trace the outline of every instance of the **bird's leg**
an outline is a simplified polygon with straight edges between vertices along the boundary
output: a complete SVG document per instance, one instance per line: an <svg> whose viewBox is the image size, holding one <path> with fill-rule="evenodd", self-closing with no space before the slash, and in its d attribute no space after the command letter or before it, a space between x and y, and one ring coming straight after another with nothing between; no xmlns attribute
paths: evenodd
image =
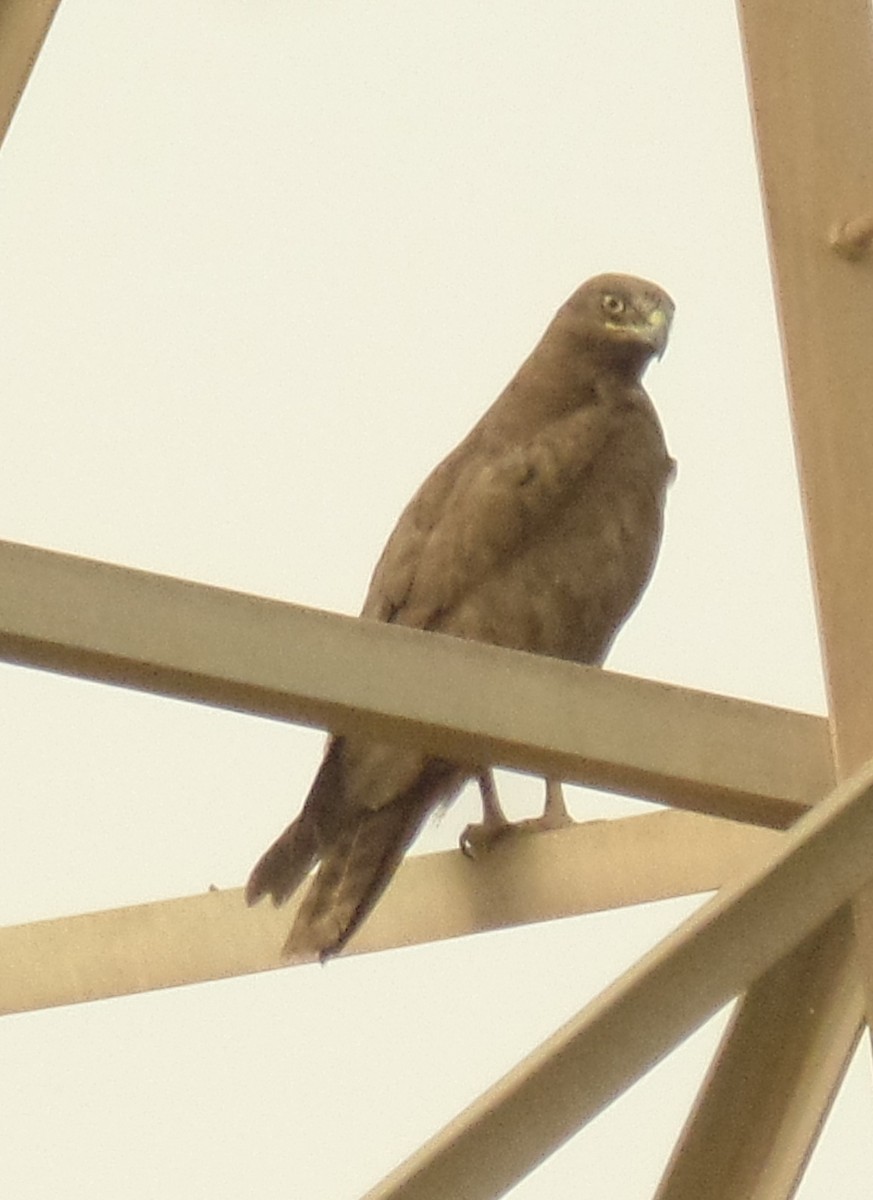
<svg viewBox="0 0 873 1200"><path fill-rule="evenodd" d="M546 778L546 794L544 810L540 817L524 819L510 826L513 830L520 833L539 832L553 830L565 827L574 823L566 806L561 781L551 778Z"/></svg>
<svg viewBox="0 0 873 1200"><path fill-rule="evenodd" d="M567 808L561 781L553 778L546 778L546 795L544 811L541 818L534 819L528 827L544 830L562 828L574 822Z"/></svg>
<svg viewBox="0 0 873 1200"><path fill-rule="evenodd" d="M513 827L506 817L500 804L492 771L484 769L477 778L482 804L482 823L468 825L463 831L459 840L461 850L467 857L475 858L479 852L487 850Z"/></svg>
<svg viewBox="0 0 873 1200"><path fill-rule="evenodd" d="M478 780L482 800L483 818L481 824L467 825L460 838L460 847L469 858L476 858L480 852L489 850L495 843L511 833L537 832L558 829L574 823L566 805L561 780L546 778L546 796L543 814L539 817L526 819L515 823L509 821L504 814L499 802L492 772L488 770L480 774Z"/></svg>

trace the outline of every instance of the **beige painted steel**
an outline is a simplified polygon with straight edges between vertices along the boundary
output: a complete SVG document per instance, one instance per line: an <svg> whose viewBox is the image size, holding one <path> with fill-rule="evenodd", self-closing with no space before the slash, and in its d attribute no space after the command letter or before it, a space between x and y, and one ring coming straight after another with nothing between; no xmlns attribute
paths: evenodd
<svg viewBox="0 0 873 1200"><path fill-rule="evenodd" d="M873 347L873 260L869 253L852 262L830 246L832 228L873 215L873 38L869 0L830 0L824 5L801 0L742 0L740 10L801 479L839 764L847 772L868 757L873 736L873 556L869 534L873 512Z"/></svg>
<svg viewBox="0 0 873 1200"><path fill-rule="evenodd" d="M857 973L852 928L845 907L792 954L779 962L754 983L738 1007L703 1091L703 1098L678 1145L654 1200L768 1200L793 1193L861 1032L865 1000ZM731 1124L730 1136L724 1136L724 1122Z"/></svg>
<svg viewBox="0 0 873 1200"><path fill-rule="evenodd" d="M862 243L873 209L873 45L869 0L830 0L816 5L800 0L741 0L739 8L791 402L837 755L841 776L873 752L873 561L869 522L873 509L873 343L869 324L873 305L873 264ZM825 978L828 948L821 945L805 976L802 954L762 981L726 1037L660 1193L662 1200L680 1200L707 1163L718 1165L708 1176L707 1196L713 1200L744 1196L783 1200L793 1195L854 1043L851 1011L830 1026L798 1019L799 996L825 994L825 1003L840 1005L836 978ZM868 948L861 963L873 997L873 955ZM779 1088L761 1086L760 1063L782 1081Z"/></svg>
<svg viewBox="0 0 873 1200"><path fill-rule="evenodd" d="M868 887L854 900L852 908L853 916L853 925L858 948L857 968L864 985L866 1000L866 1018L870 1032L873 1039L873 889Z"/></svg>
<svg viewBox="0 0 873 1200"><path fill-rule="evenodd" d="M0 143L1 145L61 0L0 0Z"/></svg>
<svg viewBox="0 0 873 1200"><path fill-rule="evenodd" d="M364 1200L443 1200L448 1196L487 1200L503 1194L708 1017L812 933L869 880L873 867L873 763L838 789L783 836L782 845L767 862L733 885L728 885L679 928L370 1192Z"/></svg>
<svg viewBox="0 0 873 1200"><path fill-rule="evenodd" d="M12 543L0 542L0 659L281 719L326 725L339 732L359 730L419 745L459 761L499 763L719 815L783 827L831 788L832 776L827 728L821 718L688 690L436 634L380 624Z"/></svg>
<svg viewBox="0 0 873 1200"><path fill-rule="evenodd" d="M873 207L870 126L873 104L868 5L860 0L830 0L829 5L750 0L741 3L797 432L839 763L843 774L869 756L873 695L870 669L873 664L873 557L867 553L868 527L857 515L872 512L873 472L860 450L873 450L868 407L873 377L873 339L864 336L873 292L873 274L862 243L841 257L827 249L836 229L867 229ZM791 1031L782 1059L769 1067L781 1081L776 1108L766 1108L769 1156L748 1151L739 1178L749 1199L791 1195L793 1173L806 1155L851 1046L860 1003L844 936L835 934L836 922L765 976L741 1009L713 1080L734 1115L745 1100L730 1079L729 1064L741 1076L775 1029ZM499 759L535 769L555 768L571 777L692 806L782 824L822 791L830 768L822 752L820 727L799 732L800 714L780 714L794 719L799 742L817 738L813 772L805 758L790 787L724 785L724 761L673 774L650 770L653 724L647 724L646 761L621 768L619 754L574 775L565 739L517 759L514 733ZM0 138L4 133L58 3L38 0L0 2ZM390 706L371 720L419 740L420 726L427 725L434 749L478 744L497 749L506 735L483 739L451 725L391 712ZM197 923L201 943L213 951L234 911L249 919L233 892L124 911L119 933L124 942L131 934L129 914L208 902L211 939ZM252 693L235 681L225 691L217 677L209 682L207 695L175 664L154 690L175 694L179 684L187 697L246 708ZM151 664L100 660L101 678L141 687ZM87 656L54 647L38 665L77 672ZM179 909L166 925L155 912L157 940L181 932L190 914ZM857 927L869 941L869 896L856 906ZM800 986L805 997L814 997L816 1018L805 1022L797 1009ZM727 1149L717 1141L698 1141L711 1166L713 1148ZM286 717L285 694L267 715ZM763 753L751 773L772 773ZM338 701L339 720L359 720ZM327 724L325 708L305 718ZM55 955L78 939L56 941ZM754 721L765 742L765 723L760 714ZM762 1114L748 1110L747 1131ZM719 698L696 697L699 710ZM403 1196L448 1194L414 1189ZM673 1200L694 1192L664 1191ZM597 714L610 706L600 697ZM269 914L271 928L283 915ZM12 657L21 662L19 641ZM870 955L861 963L869 975Z"/></svg>
<svg viewBox="0 0 873 1200"><path fill-rule="evenodd" d="M784 834L693 814L670 811L612 821L595 821L551 833L519 835L474 864L458 852L414 857L404 863L382 901L345 953L362 953L712 890L764 859L781 844ZM246 909L239 888L178 899L0 929L0 1013L5 1014L223 978L281 967L279 953L296 907Z"/></svg>

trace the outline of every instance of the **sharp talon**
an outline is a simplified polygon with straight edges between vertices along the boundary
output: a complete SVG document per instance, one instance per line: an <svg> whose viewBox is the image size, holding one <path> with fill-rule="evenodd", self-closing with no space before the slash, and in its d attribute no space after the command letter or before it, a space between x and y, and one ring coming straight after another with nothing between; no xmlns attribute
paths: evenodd
<svg viewBox="0 0 873 1200"><path fill-rule="evenodd" d="M545 832L570 826L576 823L566 811L556 811L552 810L538 817L499 824L484 823L468 825L459 837L459 847L465 856L474 861L490 851L499 843L511 836Z"/></svg>
<svg viewBox="0 0 873 1200"><path fill-rule="evenodd" d="M462 852L466 857L474 861L484 853L490 851L497 842L505 837L515 827L508 823L493 824L488 822L467 825L459 837L459 845Z"/></svg>

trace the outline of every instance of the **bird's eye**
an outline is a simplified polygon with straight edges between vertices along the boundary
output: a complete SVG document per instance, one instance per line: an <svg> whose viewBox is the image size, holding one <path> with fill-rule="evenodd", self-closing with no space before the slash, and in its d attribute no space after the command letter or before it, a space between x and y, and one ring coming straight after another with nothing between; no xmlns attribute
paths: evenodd
<svg viewBox="0 0 873 1200"><path fill-rule="evenodd" d="M614 294L605 294L602 299L602 309L609 315L615 317L620 316L625 310L625 302L618 296Z"/></svg>

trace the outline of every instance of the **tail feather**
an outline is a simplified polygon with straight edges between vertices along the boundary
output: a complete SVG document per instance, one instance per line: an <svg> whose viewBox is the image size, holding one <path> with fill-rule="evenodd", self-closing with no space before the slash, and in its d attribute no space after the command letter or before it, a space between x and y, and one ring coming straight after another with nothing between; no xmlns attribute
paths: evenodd
<svg viewBox="0 0 873 1200"><path fill-rule="evenodd" d="M333 848L322 862L299 910L283 951L286 958L316 954L323 960L339 952L376 904L389 883L406 849L415 836L426 815L427 807L422 805L417 812L393 804L385 809L363 812L357 826Z"/></svg>
<svg viewBox="0 0 873 1200"><path fill-rule="evenodd" d="M326 853L301 906L284 948L286 958L317 954L323 961L339 952L367 917L389 884L406 850L415 837L428 814L439 800L448 800L458 791L466 774L444 762L430 759L413 787L390 804L375 810L358 810Z"/></svg>
<svg viewBox="0 0 873 1200"><path fill-rule="evenodd" d="M391 750L381 743L355 743L348 747L344 738L331 739L301 814L266 851L251 873L244 896L250 905L269 894L277 907L290 898L318 862L318 868L296 916L284 950L286 958L316 955L323 960L339 952L370 912L389 883L399 863L430 811L440 803L452 800L469 772L440 759L427 759L402 749ZM372 783L373 760L378 762L383 794Z"/></svg>
<svg viewBox="0 0 873 1200"><path fill-rule="evenodd" d="M268 849L253 868L245 889L246 904L252 905L265 896L270 895L275 906L283 904L298 888L317 860L318 848L314 825L305 810L280 836Z"/></svg>
<svg viewBox="0 0 873 1200"><path fill-rule="evenodd" d="M251 906L268 894L272 897L274 905L279 906L286 902L301 884L320 856L326 814L330 814L336 806L336 798L342 794L342 785L340 761L342 744L340 739L332 739L328 744L324 759L314 780L302 812L267 850L252 870L245 891L246 902Z"/></svg>

